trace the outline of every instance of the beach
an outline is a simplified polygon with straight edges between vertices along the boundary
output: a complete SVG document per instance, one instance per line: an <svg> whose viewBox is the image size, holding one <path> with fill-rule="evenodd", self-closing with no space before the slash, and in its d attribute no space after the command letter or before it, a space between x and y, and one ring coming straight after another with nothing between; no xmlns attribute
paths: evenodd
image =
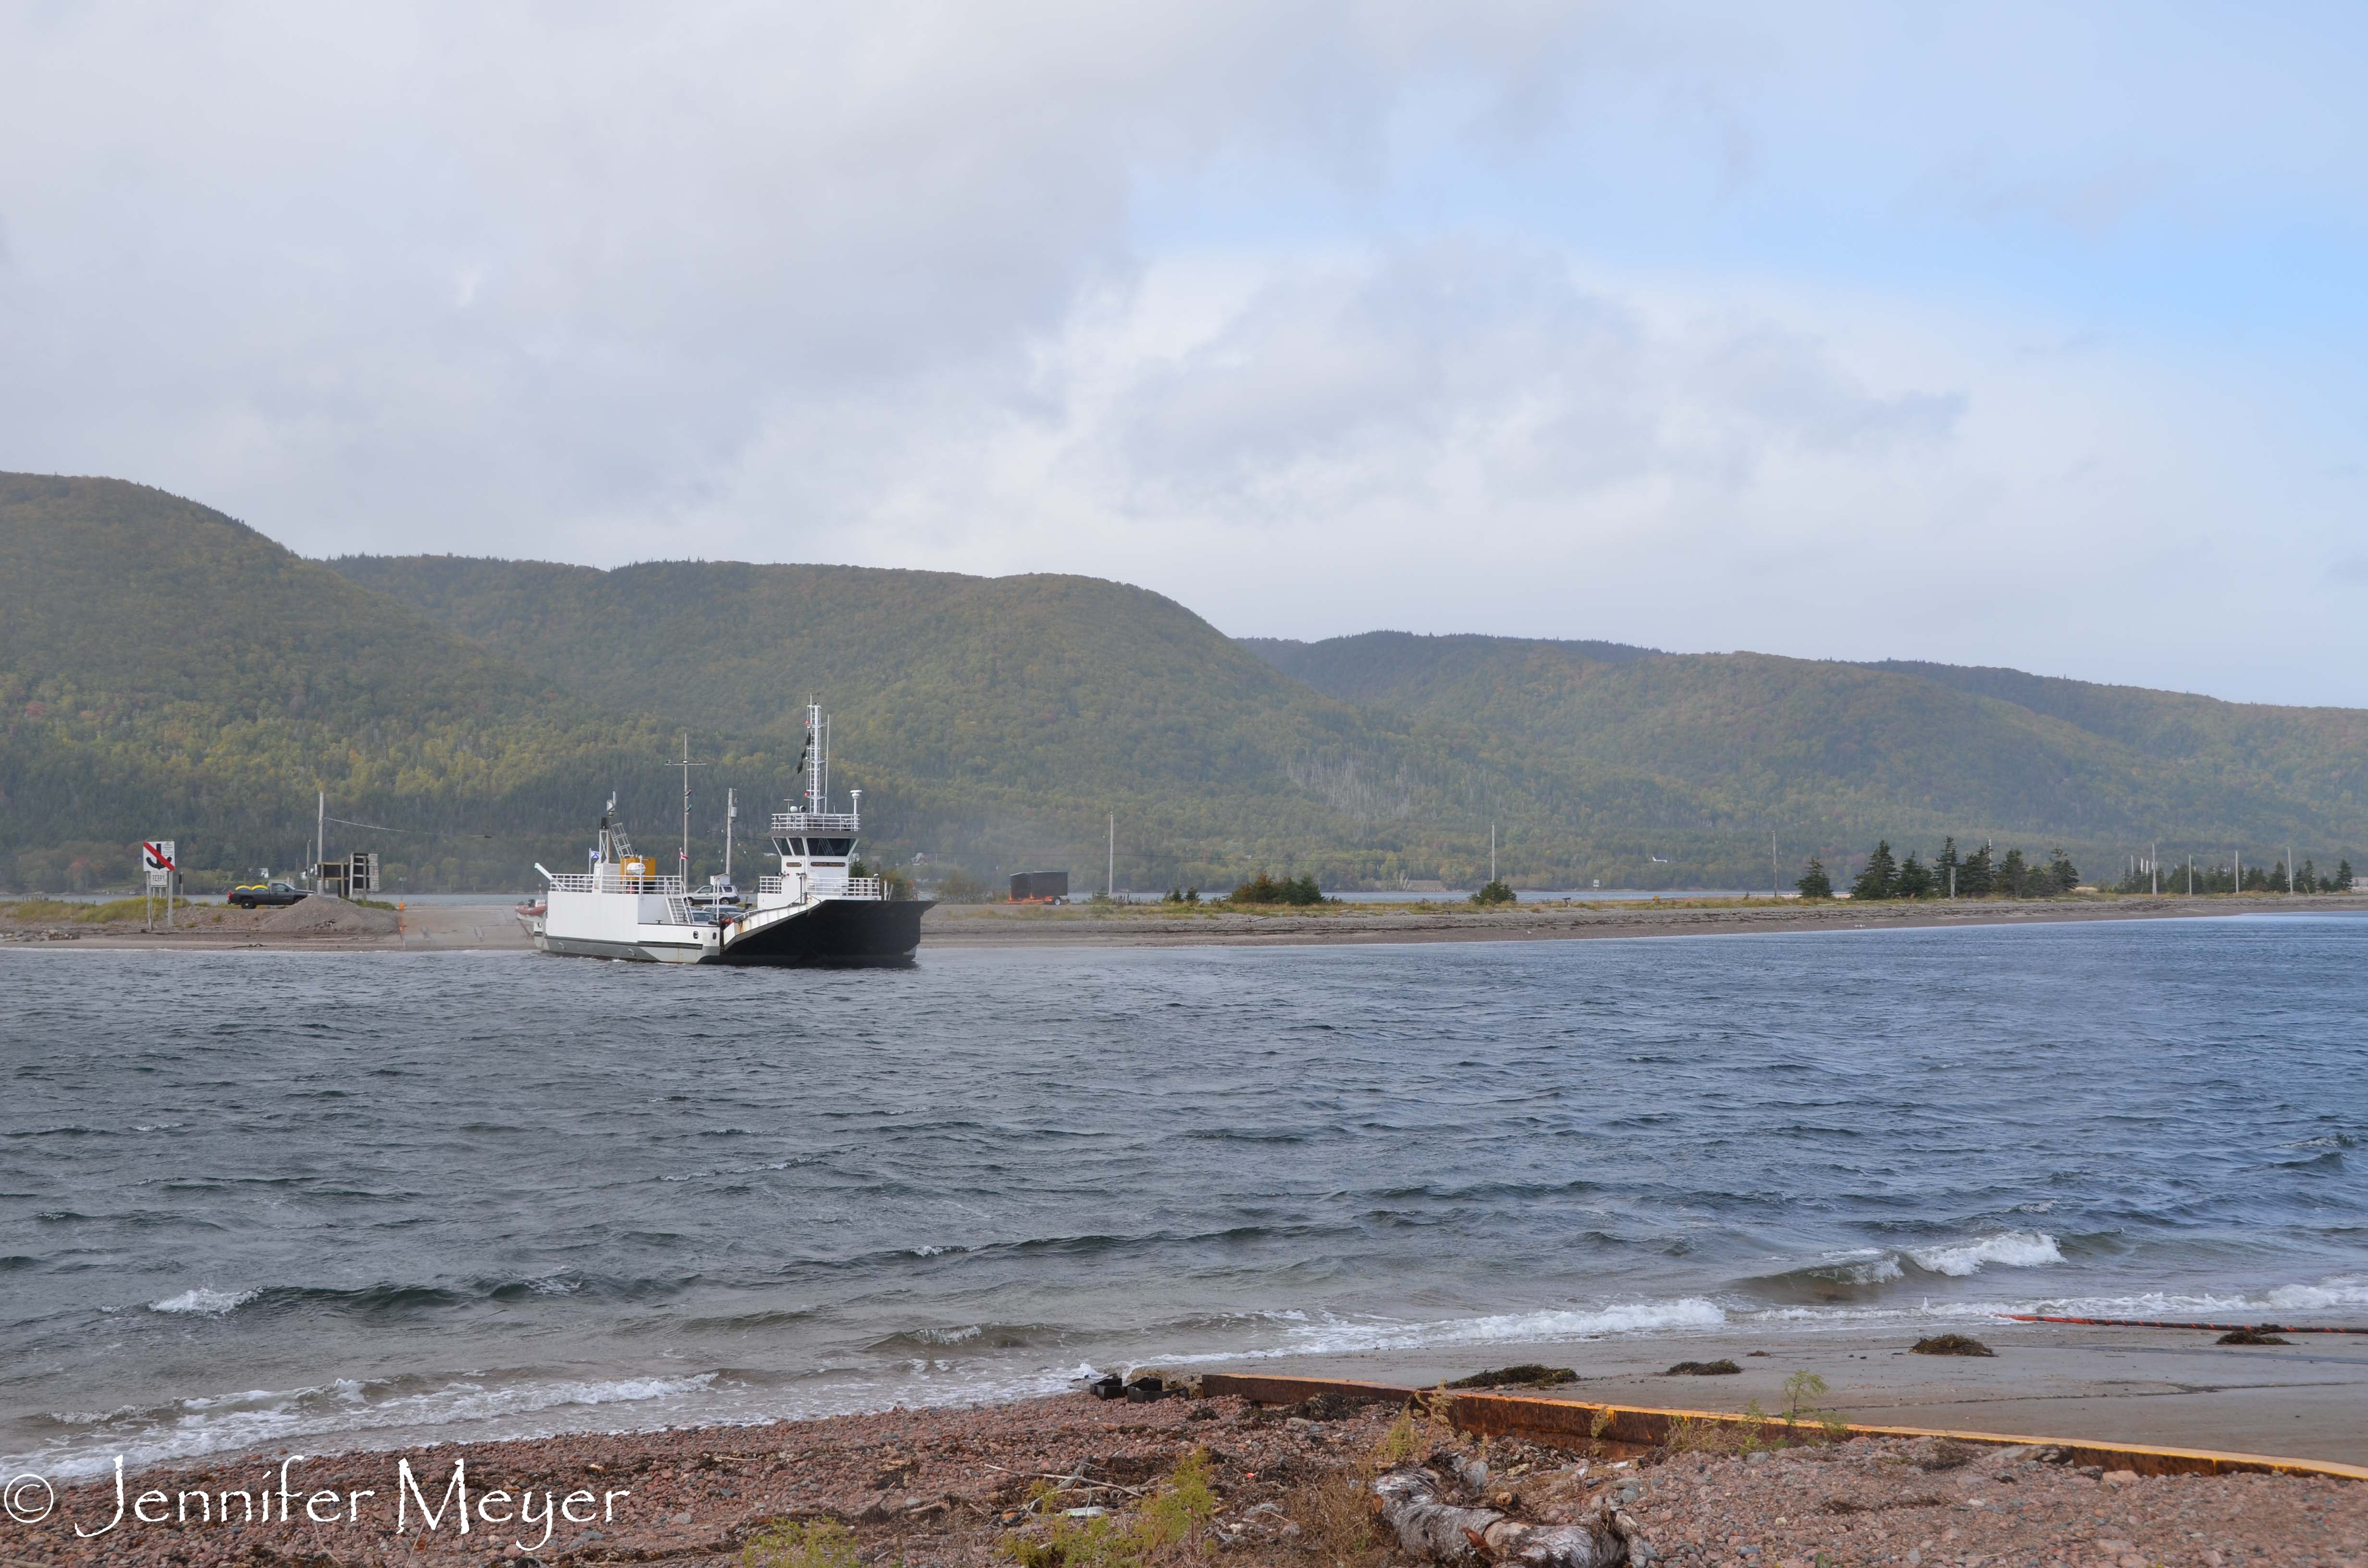
<svg viewBox="0 0 2368 1568"><path fill-rule="evenodd" d="M119 1512L112 1475L63 1486L51 1518L9 1529L5 1557L16 1564L538 1562L775 1563L801 1561L765 1555L782 1526L839 1526L867 1562L988 1568L1086 1525L1066 1509L1098 1509L1117 1528L1190 1471L1209 1491L1187 1540L1153 1557L1334 1567L1423 1561L1390 1542L1369 1501L1373 1473L1410 1459L1482 1460L1490 1473L1476 1502L1535 1524L1600 1518L1616 1509L1631 1562L1782 1568L1870 1563L2234 1564L2244 1562L2356 1563L2368 1545L2368 1484L2309 1474L2146 1474L2115 1460L2088 1464L2044 1444L2001 1448L1928 1438L1830 1438L1811 1417L1745 1441L1672 1440L1650 1447L1476 1438L1429 1411L1325 1397L1260 1409L1235 1396L1104 1402L1078 1391L1029 1401L632 1434L592 1434L320 1457L277 1448L131 1474L122 1494L145 1510ZM1881 1335L1756 1346L1768 1369L1724 1379L1656 1377L1653 1361L1719 1348L1690 1342L1538 1346L1582 1381L1514 1393L1731 1410L1786 1408L1780 1379L1821 1366L1830 1411L1911 1426L1980 1414L1985 1429L2092 1439L2100 1424L2197 1439L2284 1436L2284 1446L2367 1456L2356 1415L2368 1357L2264 1347L2232 1358L2117 1331L1997 1332L1995 1360L1937 1366ZM289 1517L188 1519L191 1497L265 1494L287 1488ZM2170 1418L2128 1415L2155 1386L2202 1374L2216 1381L2222 1398L2178 1403ZM1364 1361L1333 1370L1408 1376L1481 1370L1464 1363ZM464 1535L452 1505L464 1499L478 1510Z"/></svg>

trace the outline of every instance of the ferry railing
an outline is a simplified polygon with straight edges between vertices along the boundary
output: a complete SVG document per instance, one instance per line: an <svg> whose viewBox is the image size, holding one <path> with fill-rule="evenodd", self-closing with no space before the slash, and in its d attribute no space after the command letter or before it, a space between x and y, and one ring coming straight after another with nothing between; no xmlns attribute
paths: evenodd
<svg viewBox="0 0 2368 1568"><path fill-rule="evenodd" d="M775 833L831 834L846 833L850 834L860 831L860 817L859 813L807 812L774 813L771 819L771 831Z"/></svg>
<svg viewBox="0 0 2368 1568"><path fill-rule="evenodd" d="M849 878L835 882L815 878L808 881L807 891L813 897L878 901L886 897L884 881L877 878ZM792 880L778 877L760 877L757 881L758 895L785 894L793 892Z"/></svg>
<svg viewBox="0 0 2368 1568"><path fill-rule="evenodd" d="M685 892L684 881L680 876L634 878L569 873L550 875L549 891L578 892L622 892L679 896Z"/></svg>

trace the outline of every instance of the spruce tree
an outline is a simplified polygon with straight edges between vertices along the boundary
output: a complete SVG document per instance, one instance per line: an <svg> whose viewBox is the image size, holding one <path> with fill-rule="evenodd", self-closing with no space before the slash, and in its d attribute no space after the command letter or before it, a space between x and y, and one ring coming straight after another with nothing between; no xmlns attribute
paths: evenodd
<svg viewBox="0 0 2368 1568"><path fill-rule="evenodd" d="M1796 889L1804 899L1830 899L1833 895L1831 881L1820 860L1813 856L1809 860L1804 876L1796 881Z"/></svg>
<svg viewBox="0 0 2368 1568"><path fill-rule="evenodd" d="M1964 897L1985 897L1996 891L1996 876L1991 855L1991 846L1986 842L1964 861L1959 872L1959 891Z"/></svg>
<svg viewBox="0 0 2368 1568"><path fill-rule="evenodd" d="M2329 884L2330 891L2348 892L2352 890L2353 873L2348 858L2340 858L2335 874Z"/></svg>
<svg viewBox="0 0 2368 1568"><path fill-rule="evenodd" d="M1906 900L1930 897L1936 890L1936 881L1931 869L1922 863L1912 850L1900 864L1894 884L1894 895Z"/></svg>
<svg viewBox="0 0 2368 1568"><path fill-rule="evenodd" d="M2055 891L2060 893L2067 893L2079 884L2079 876L2065 850L2059 847L2051 850L2047 874Z"/></svg>
<svg viewBox="0 0 2368 1568"><path fill-rule="evenodd" d="M1876 849L1871 854L1865 868L1853 881L1850 894L1853 900L1885 900L1894 896L1897 868L1887 842L1879 840Z"/></svg>
<svg viewBox="0 0 2368 1568"><path fill-rule="evenodd" d="M1997 883L1999 891L2015 897L2024 896L2028 869L2023 855L2018 846L2008 851L1997 872Z"/></svg>
<svg viewBox="0 0 2368 1568"><path fill-rule="evenodd" d="M1936 892L1942 896L1953 896L1957 890L1957 874L1962 868L1963 862L1952 836L1945 837L1943 848L1933 863L1933 877Z"/></svg>

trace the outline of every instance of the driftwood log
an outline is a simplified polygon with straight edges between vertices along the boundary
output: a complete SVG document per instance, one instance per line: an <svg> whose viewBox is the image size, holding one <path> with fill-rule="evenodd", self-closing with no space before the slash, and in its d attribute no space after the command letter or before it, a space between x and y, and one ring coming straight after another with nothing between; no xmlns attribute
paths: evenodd
<svg viewBox="0 0 2368 1568"><path fill-rule="evenodd" d="M1587 1521L1550 1525L1521 1523L1495 1509L1453 1501L1468 1494L1485 1497L1487 1475L1483 1464L1434 1460L1429 1465L1404 1464L1377 1476L1372 1487L1377 1509L1405 1551L1417 1558L1459 1568L1478 1564L1517 1563L1523 1568L1614 1568L1633 1562L1628 1540L1637 1533L1634 1522L1607 1505ZM1650 1562L1650 1549L1640 1540L1633 1561L1639 1564Z"/></svg>

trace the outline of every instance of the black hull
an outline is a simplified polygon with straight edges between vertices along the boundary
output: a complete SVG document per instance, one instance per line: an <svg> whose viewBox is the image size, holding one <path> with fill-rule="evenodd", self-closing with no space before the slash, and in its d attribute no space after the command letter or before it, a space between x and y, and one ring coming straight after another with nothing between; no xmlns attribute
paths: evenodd
<svg viewBox="0 0 2368 1568"><path fill-rule="evenodd" d="M802 912L757 926L756 917L741 924L755 926L707 961L731 965L840 967L901 967L912 965L920 938L922 915L934 903L927 900L871 901L827 900Z"/></svg>

